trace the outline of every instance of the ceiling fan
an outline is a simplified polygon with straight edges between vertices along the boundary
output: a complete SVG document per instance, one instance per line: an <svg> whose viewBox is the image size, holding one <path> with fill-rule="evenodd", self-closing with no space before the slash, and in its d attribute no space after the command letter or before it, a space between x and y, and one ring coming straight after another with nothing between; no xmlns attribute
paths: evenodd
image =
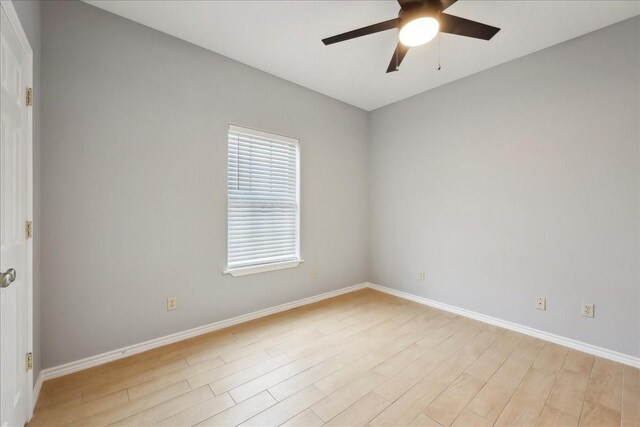
<svg viewBox="0 0 640 427"><path fill-rule="evenodd" d="M400 29L399 36L399 41L387 69L387 73L397 71L409 48L422 45L430 41L440 32L453 34L485 40L489 40L501 29L488 25L444 13L442 12L458 0L397 0L401 8L396 18L326 38L322 40L325 45L329 45L367 35L396 28Z"/></svg>

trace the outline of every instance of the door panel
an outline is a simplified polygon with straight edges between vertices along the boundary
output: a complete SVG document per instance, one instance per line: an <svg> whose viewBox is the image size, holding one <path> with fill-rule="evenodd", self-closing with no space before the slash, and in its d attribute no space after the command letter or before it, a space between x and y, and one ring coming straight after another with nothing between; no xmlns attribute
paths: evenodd
<svg viewBox="0 0 640 427"><path fill-rule="evenodd" d="M25 222L27 218L28 196L27 140L28 112L25 103L25 78L29 58L23 49L2 5L0 20L0 88L1 92L0 143L0 273L12 268L16 270L16 278L8 287L0 289L0 417L2 426L23 426L28 416L28 380L26 362L26 355L28 351L28 305L27 242L25 236Z"/></svg>

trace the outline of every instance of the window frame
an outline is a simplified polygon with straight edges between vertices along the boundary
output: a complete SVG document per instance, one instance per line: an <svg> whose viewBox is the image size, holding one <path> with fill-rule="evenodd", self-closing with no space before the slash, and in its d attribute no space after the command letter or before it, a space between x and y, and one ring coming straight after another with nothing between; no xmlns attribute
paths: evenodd
<svg viewBox="0 0 640 427"><path fill-rule="evenodd" d="M228 123L226 138L227 143L226 164L228 165L229 159L229 136L230 132L237 132L264 138L274 139L280 142L292 144L295 148L296 155L295 159L296 163L296 214L295 218L296 236L295 254L296 258L292 260L272 262L241 267L228 268L229 258L229 210L230 206L229 189L229 171L228 166L225 170L226 178L226 198L227 202L226 219L226 266L222 273L236 277L283 269L292 268L297 266L304 261L301 254L301 223L300 219L301 215L301 177L300 173L301 169L301 145L299 139L271 132L264 131Z"/></svg>

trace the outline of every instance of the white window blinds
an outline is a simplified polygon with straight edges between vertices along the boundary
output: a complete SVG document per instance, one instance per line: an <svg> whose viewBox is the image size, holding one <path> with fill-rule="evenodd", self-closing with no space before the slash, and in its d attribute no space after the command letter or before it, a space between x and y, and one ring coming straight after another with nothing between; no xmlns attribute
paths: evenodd
<svg viewBox="0 0 640 427"><path fill-rule="evenodd" d="M299 260L299 140L231 125L228 134L228 270Z"/></svg>

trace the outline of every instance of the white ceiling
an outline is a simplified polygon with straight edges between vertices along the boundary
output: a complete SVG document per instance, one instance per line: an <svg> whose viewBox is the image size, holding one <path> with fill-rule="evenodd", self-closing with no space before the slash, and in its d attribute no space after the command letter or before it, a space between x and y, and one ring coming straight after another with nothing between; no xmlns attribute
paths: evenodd
<svg viewBox="0 0 640 427"><path fill-rule="evenodd" d="M462 0L447 9L448 13L500 27L501 31L489 42L446 34L441 35L441 70L437 72L438 40L410 50L398 73L385 73L397 39L397 31L393 30L325 47L320 39L356 28L396 17L400 6L394 1L176 1L85 0L90 4L187 41L282 78L366 110L372 110L430 89L640 14L640 1L596 1L521 1L482 1Z"/></svg>

